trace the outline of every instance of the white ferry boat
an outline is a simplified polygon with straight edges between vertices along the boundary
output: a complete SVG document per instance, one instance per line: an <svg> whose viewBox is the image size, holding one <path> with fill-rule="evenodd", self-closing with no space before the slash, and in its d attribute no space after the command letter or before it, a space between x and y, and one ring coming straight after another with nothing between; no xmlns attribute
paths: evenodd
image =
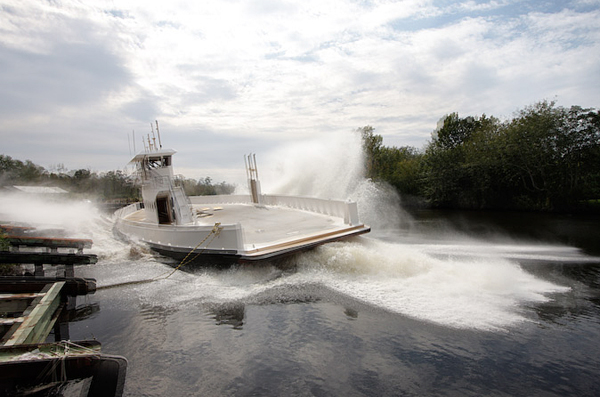
<svg viewBox="0 0 600 397"><path fill-rule="evenodd" d="M121 234L146 244L159 253L179 260L180 265L190 262L211 264L255 262L276 259L326 243L369 232L370 228L359 221L357 203L306 197L262 194L254 155L245 158L250 194L246 195L186 196L182 188L174 184L172 161L175 150L152 147L136 155L131 162L135 164L141 180L143 201L124 207L115 213L116 219L115 228Z"/></svg>

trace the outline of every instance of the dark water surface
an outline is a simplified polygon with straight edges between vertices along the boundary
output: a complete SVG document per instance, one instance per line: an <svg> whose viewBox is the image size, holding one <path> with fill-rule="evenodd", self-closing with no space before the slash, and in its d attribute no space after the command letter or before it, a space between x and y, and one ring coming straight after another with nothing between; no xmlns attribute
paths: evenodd
<svg viewBox="0 0 600 397"><path fill-rule="evenodd" d="M206 269L180 273L152 283L104 289L78 303L82 307L88 304L88 313L69 327L72 340L95 338L102 342L104 353L127 356L129 363L125 394L131 396L356 396L446 395L459 396L600 396L600 255L599 219L561 215L539 215L420 212L401 229L375 230L369 237L328 245L293 259L295 267L283 270L267 265L258 268ZM165 275L171 269L143 249L128 246L112 238L108 231L94 235L95 251L101 256L98 265L81 270L85 276L95 277L100 285L109 286L116 283Z"/></svg>

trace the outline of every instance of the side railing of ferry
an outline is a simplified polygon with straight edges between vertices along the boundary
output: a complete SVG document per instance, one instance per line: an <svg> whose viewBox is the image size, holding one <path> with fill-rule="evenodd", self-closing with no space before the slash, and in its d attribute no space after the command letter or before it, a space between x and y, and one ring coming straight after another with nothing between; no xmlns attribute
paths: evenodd
<svg viewBox="0 0 600 397"><path fill-rule="evenodd" d="M274 206L278 206L307 211L340 218L344 219L344 224L355 225L360 224L357 205L355 202L347 202L339 200L334 200L297 196L273 195L261 195L261 205ZM214 195L212 196L195 196L189 197L192 204L197 205L236 204L252 204L252 200L250 195Z"/></svg>

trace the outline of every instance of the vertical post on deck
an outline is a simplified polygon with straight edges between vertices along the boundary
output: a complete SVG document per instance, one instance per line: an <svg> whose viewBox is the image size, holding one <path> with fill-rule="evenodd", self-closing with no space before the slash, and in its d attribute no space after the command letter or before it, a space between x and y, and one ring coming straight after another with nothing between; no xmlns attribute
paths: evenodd
<svg viewBox="0 0 600 397"><path fill-rule="evenodd" d="M258 171L256 161L256 154L251 154L245 157L245 162L248 180L251 197L253 203L257 204L261 204L261 195L260 182L258 179Z"/></svg>

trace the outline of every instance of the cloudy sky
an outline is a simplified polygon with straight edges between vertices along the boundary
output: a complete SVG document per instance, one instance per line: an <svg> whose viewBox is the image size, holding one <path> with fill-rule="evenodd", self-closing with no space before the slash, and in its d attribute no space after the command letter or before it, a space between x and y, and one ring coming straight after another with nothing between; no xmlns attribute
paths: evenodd
<svg viewBox="0 0 600 397"><path fill-rule="evenodd" d="M192 1L112 0L0 0L0 154L34 162L49 169L61 163L68 169L88 168L97 172L123 168L133 150L132 135L138 152L153 120L159 120L163 145L177 150L176 171L190 177L210 176L220 182L243 169L243 154L277 151L277 147L318 138L327 144L330 135L350 132L371 124L387 145L424 147L441 116L456 111L462 116L487 114L509 119L517 110L546 98L564 106L600 107L600 0L471 0L465 1L431 0L378 1L362 0L223 0Z"/></svg>

